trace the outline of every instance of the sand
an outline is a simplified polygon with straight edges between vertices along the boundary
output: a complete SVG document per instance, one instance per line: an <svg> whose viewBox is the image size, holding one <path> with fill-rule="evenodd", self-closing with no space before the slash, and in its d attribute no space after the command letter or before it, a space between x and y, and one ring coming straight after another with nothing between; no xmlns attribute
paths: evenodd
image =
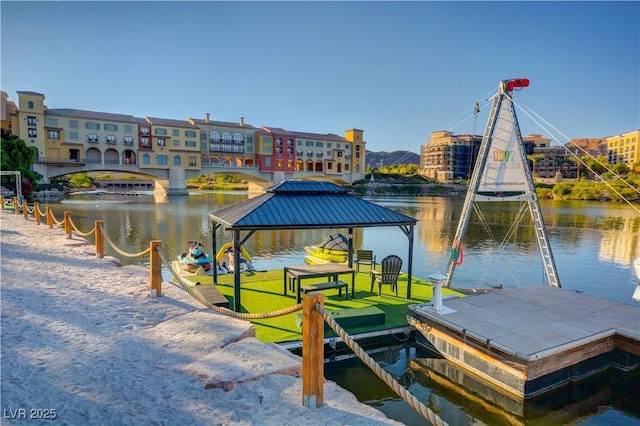
<svg viewBox="0 0 640 426"><path fill-rule="evenodd" d="M372 407L361 403L349 392L330 381L324 382L324 407L309 409L302 405L301 359L276 345L259 342L250 322L222 316L206 308L175 284L164 282L162 297L152 297L149 290L149 270L138 266L119 266L115 257L96 258L93 245L77 236L67 240L62 227L51 228L7 210L0 213L1 405L1 424L140 425L358 425L399 424Z"/></svg>

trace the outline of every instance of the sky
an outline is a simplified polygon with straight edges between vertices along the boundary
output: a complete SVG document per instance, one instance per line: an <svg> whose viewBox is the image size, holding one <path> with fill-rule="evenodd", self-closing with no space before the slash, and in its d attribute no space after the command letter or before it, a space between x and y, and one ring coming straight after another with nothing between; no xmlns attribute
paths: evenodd
<svg viewBox="0 0 640 426"><path fill-rule="evenodd" d="M640 129L640 1L612 2L464 2L458 1L354 2L236 2L214 1L184 2L36 2L0 1L1 89L17 102L17 90L43 93L48 108L66 108L175 119L202 118L209 112L212 120L236 122L242 117L251 126L278 127L293 131L340 135L352 128L363 130L368 151L406 150L418 153L434 131L447 130L457 134L485 132L492 98L502 80L529 78L531 86L513 93L522 135L541 134L559 145L576 138L601 138ZM476 100L482 109L477 115L472 114Z"/></svg>

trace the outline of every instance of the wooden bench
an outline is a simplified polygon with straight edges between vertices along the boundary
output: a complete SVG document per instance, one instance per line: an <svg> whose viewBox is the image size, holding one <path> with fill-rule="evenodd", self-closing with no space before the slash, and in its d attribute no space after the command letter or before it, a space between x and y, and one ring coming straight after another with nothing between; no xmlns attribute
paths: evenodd
<svg viewBox="0 0 640 426"><path fill-rule="evenodd" d="M229 300L217 289L215 285L209 284L201 285L198 283L192 288L201 294L207 301L207 302L220 307L229 308Z"/></svg>
<svg viewBox="0 0 640 426"><path fill-rule="evenodd" d="M342 294L342 288L345 288L345 299L349 298L348 297L348 285L346 282L337 280L339 281L331 281L322 283L318 283L305 285L300 288L301 292L305 294L311 291L320 291L324 290L338 288L340 297Z"/></svg>

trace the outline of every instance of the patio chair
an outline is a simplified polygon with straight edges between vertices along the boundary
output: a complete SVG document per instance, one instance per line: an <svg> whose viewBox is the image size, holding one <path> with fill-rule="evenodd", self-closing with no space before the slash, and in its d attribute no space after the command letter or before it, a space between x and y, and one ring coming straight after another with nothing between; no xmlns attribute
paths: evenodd
<svg viewBox="0 0 640 426"><path fill-rule="evenodd" d="M370 270L374 270L376 265L376 258L372 250L356 250L356 272L359 273L360 264L365 265L369 265Z"/></svg>
<svg viewBox="0 0 640 426"><path fill-rule="evenodd" d="M378 283L378 294L380 297L381 293L382 285L390 285L392 292L394 289L397 297L398 295L398 289L397 282L402 266L402 259L395 255L390 255L381 260L381 271L372 270L370 271L371 279L371 287L370 291L373 292L374 283Z"/></svg>

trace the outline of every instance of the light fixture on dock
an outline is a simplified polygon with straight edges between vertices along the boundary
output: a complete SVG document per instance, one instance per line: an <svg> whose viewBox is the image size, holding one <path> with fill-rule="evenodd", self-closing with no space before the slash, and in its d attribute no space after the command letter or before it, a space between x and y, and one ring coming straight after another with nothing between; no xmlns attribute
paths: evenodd
<svg viewBox="0 0 640 426"><path fill-rule="evenodd" d="M437 273L429 276L428 278L430 279L434 286L433 291L432 302L435 309L438 312L442 311L443 306L442 303L442 288L444 284L445 284L447 280L447 276L439 273Z"/></svg>

